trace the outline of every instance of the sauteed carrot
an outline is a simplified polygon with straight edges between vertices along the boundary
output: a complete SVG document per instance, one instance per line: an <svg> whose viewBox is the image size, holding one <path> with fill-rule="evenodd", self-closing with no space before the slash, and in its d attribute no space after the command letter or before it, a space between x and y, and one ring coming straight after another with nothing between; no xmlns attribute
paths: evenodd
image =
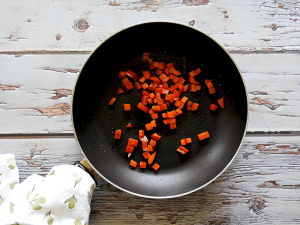
<svg viewBox="0 0 300 225"><path fill-rule="evenodd" d="M182 117L187 113L193 113L187 111L194 111L198 109L199 103L193 100L193 93L197 92L201 90L201 85L205 83L210 95L217 93L212 79L201 80L201 78L196 76L200 74L201 70L199 67L194 70L182 73L173 62L165 62L151 59L151 52L144 52L142 58L142 60L149 65L149 69L144 70L139 74L129 69L123 71L119 71L118 75L121 81L122 86L128 90L133 89L133 81L136 88L141 94L140 102L137 105L133 104L123 104L124 111L135 111L136 107L150 116L148 122L144 124L147 133L143 130L139 130L138 134L139 140L130 137L124 153L128 153L128 157L131 156L135 148L140 148L144 151L142 154L146 161L139 161L139 167L144 170L148 165L152 165L152 168L157 171L160 167L155 161L157 150L157 143L162 137L156 133L151 133L151 138L146 136L151 130L155 130L157 126L161 126L161 121L170 129L177 129L177 116ZM192 138L184 138L180 140L180 146L175 150L184 155L190 151L186 148L192 142ZM214 99L218 105L211 103L209 107L214 111L219 107L224 109L224 98ZM208 131L197 134L198 141L201 141L210 137ZM121 130L116 130L114 139L121 139ZM133 167L137 167L137 162L131 159L130 164ZM115 96L110 100L109 105L113 105L116 100ZM117 95L124 92L122 88L118 86ZM188 97L181 93L191 92L192 95ZM132 128L131 123L128 123L126 128ZM138 144L141 140L141 145Z"/></svg>
<svg viewBox="0 0 300 225"><path fill-rule="evenodd" d="M121 137L121 132L123 131L119 130L116 130L115 133L114 139L120 139Z"/></svg>
<svg viewBox="0 0 300 225"><path fill-rule="evenodd" d="M109 104L109 105L113 105L116 100L117 99L113 97L110 101Z"/></svg>

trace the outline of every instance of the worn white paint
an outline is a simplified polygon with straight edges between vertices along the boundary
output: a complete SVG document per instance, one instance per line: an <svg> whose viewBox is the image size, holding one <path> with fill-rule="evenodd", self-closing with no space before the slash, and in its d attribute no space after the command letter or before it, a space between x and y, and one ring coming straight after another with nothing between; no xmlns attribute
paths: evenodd
<svg viewBox="0 0 300 225"><path fill-rule="evenodd" d="M194 27L212 36L229 50L248 51L259 51L268 49L276 51L299 50L300 38L299 31L300 27L299 2L294 0L280 2L269 0L264 1L256 0L243 1L233 0L229 1L211 0L206 5L188 6L179 0L155 1L116 1L120 6L113 6L109 4L111 1L82 0L78 1L73 0L63 1L52 0L40 1L30 0L25 2L18 0L13 1L1 1L0 8L3 9L0 15L1 22L0 41L0 51L43 50L92 50L100 43L114 33L126 27L139 23L153 21L169 21L182 23L188 25L190 21L195 20ZM89 28L84 32L79 32L74 28L74 22L82 18L88 22ZM62 37L57 41L57 35Z"/></svg>
<svg viewBox="0 0 300 225"><path fill-rule="evenodd" d="M224 222L231 224L242 224L263 222L267 224L281 224L285 222L291 224L300 222L298 210L300 206L300 163L298 159L300 152L299 137L287 136L281 138L265 136L263 137L246 137L238 155L228 169L215 181L204 189L183 197L173 199L155 200L140 198L123 192L108 184L104 180L100 179L93 197L90 224L134 223L139 224L143 223L150 224L157 222L168 225L171 221L181 224L191 223L195 224L216 223ZM34 173L45 176L53 166L64 164L72 164L83 157L74 138L56 138L28 139L0 139L0 153L15 153L22 180Z"/></svg>
<svg viewBox="0 0 300 225"><path fill-rule="evenodd" d="M66 96L55 98L57 89L72 90L74 86L78 73L88 56L88 54L44 54L30 55L25 54L20 57L16 57L13 55L0 55L0 64L1 72L0 85L11 86L12 90L0 90L0 133L68 133L72 132L72 128L70 114L64 115L45 116L38 110L42 108L53 107L63 103L71 104L71 92L65 92ZM249 95L250 106L248 131L300 131L300 108L299 104L300 92L300 56L297 54L276 54L232 54L233 58L236 62L241 71L244 78ZM273 110L267 105L259 104L254 100L257 98L264 100L275 106Z"/></svg>
<svg viewBox="0 0 300 225"><path fill-rule="evenodd" d="M149 0L145 1L119 0L64 0L26 1L0 1L0 138L0 153L15 153L22 181L32 173L46 175L54 165L71 164L81 159L82 155L74 138L55 138L47 135L44 139L20 136L25 134L52 133L59 135L73 132L69 112L71 100L71 94L78 72L91 51L114 33L126 27L139 23L151 21L165 21L176 22L191 26L210 35L229 51L242 72L249 94L250 110L248 131L300 131L300 109L299 105L300 87L300 0L284 0L280 1L266 0L229 1L215 0ZM181 198L161 200L142 199L125 193L100 180L93 197L90 224L250 224L299 224L300 169L299 158L300 147L299 136L265 136L247 136L238 155L229 168L214 182L202 190ZM54 116L41 115L45 108L53 108ZM12 139L4 139L3 134L8 135Z"/></svg>

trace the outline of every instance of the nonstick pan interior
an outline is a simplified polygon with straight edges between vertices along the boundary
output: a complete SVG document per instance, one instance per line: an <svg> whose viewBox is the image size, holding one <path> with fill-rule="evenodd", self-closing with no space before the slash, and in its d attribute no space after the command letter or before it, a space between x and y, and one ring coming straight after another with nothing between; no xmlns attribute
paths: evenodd
<svg viewBox="0 0 300 225"><path fill-rule="evenodd" d="M204 34L190 27L173 23L156 22L137 25L121 31L108 39L94 51L80 72L74 91L72 107L72 116L76 137L85 156L104 179L123 190L139 196L154 198L164 198L175 197L190 193L203 187L220 175L232 161L238 150L245 134L248 115L248 102L244 82L235 64L225 51L214 41ZM163 124L161 119L157 119L157 128L147 132L144 125L152 120L150 115L144 113L136 107L141 100L141 90L125 91L120 95L116 94L118 87L122 85L117 73L121 70L131 70L137 73L140 79L143 70L149 70L149 64L141 59L144 52L151 52L151 58L155 61L174 62L176 69L182 72L182 77L188 82L188 72L200 67L202 71L195 79L201 86L201 90L195 93L182 93L180 97L187 96L191 102L199 103L198 111L188 112L184 107L182 115L177 118L177 128L173 130ZM130 167L129 162L131 158L138 162L142 160L142 153L141 142L129 160L125 151L129 137L138 139L138 129L143 129L148 137L155 132L162 136L155 149L157 153L155 161L162 167L156 172L150 167L146 169L134 168ZM187 147L190 151L187 155L182 155L176 151L180 144L180 139L191 137L193 142ZM225 109L218 108L215 112L210 111L209 107L211 103L217 104L217 99L224 97ZM216 90L215 94L209 95L204 79L212 79ZM211 137L201 142L197 141L197 134L208 131ZM122 137L120 141L114 141L114 132L117 128L122 130ZM124 113L123 103L130 103L132 111ZM112 97L117 97L114 107L109 107L108 103ZM128 123L133 124L132 128L125 128Z"/></svg>

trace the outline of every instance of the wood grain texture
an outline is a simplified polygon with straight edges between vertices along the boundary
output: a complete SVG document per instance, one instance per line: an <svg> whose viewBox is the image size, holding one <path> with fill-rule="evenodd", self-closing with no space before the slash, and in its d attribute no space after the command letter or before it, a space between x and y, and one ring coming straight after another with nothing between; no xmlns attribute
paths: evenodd
<svg viewBox="0 0 300 225"><path fill-rule="evenodd" d="M78 73L88 56L88 54L32 54L19 57L12 55L0 55L0 133L4 134L11 133L73 133L70 116L72 91L75 84ZM300 131L300 108L299 104L300 96L300 54L231 54L236 62L242 73L247 87L250 106L248 131ZM94 76L101 76L101 74L96 72Z"/></svg>
<svg viewBox="0 0 300 225"><path fill-rule="evenodd" d="M299 1L293 0L285 0L280 2L271 0L262 1L254 0L243 1L233 0L228 1L216 0L141 0L137 1L129 0L109 0L101 1L91 0L85 1L81 0L77 1L72 0L58 1L47 0L40 2L29 0L25 4L20 0L4 1L0 2L0 8L5 9L1 14L0 51L47 50L92 50L111 35L124 28L139 23L153 21L170 21L190 25L210 35L231 51L266 51L270 52L285 51L300 51L300 38L299 30L300 26Z"/></svg>
<svg viewBox="0 0 300 225"><path fill-rule="evenodd" d="M298 136L290 136L282 138L266 136L264 137L246 137L242 146L237 156L227 170L215 181L203 189L186 196L174 199L154 200L137 197L124 192L117 189L103 180L99 180L92 200L90 221L90 225L103 224L197 224L247 224L251 223L268 224L300 224L300 219L298 211L300 204L300 160L299 162L300 142ZM34 173L44 176L54 166L64 164L72 164L83 157L74 138L57 138L27 139L0 139L1 153L15 153L18 167L19 167L21 180Z"/></svg>

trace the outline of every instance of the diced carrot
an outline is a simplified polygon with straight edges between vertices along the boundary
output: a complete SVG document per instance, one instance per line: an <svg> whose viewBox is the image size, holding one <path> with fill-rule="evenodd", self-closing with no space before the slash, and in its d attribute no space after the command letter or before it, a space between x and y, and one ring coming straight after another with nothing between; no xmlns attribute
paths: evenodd
<svg viewBox="0 0 300 225"><path fill-rule="evenodd" d="M157 112L161 112L160 106L158 105L153 105L152 107L153 111Z"/></svg>
<svg viewBox="0 0 300 225"><path fill-rule="evenodd" d="M161 93L156 93L155 95L158 100L161 99Z"/></svg>
<svg viewBox="0 0 300 225"><path fill-rule="evenodd" d="M157 98L154 98L153 101L153 103L158 103L158 102Z"/></svg>
<svg viewBox="0 0 300 225"><path fill-rule="evenodd" d="M152 139L156 141L159 141L161 137L161 136L156 133L153 133L151 136Z"/></svg>
<svg viewBox="0 0 300 225"><path fill-rule="evenodd" d="M126 89L129 90L133 89L133 85L130 81L130 83L126 85Z"/></svg>
<svg viewBox="0 0 300 225"><path fill-rule="evenodd" d="M180 103L178 107L181 109L183 109L185 103L180 101Z"/></svg>
<svg viewBox="0 0 300 225"><path fill-rule="evenodd" d="M152 124L150 123L149 123L145 124L146 131L147 130L152 130L153 128Z"/></svg>
<svg viewBox="0 0 300 225"><path fill-rule="evenodd" d="M182 114L182 110L179 108L178 108L175 110L177 114L178 115Z"/></svg>
<svg viewBox="0 0 300 225"><path fill-rule="evenodd" d="M148 159L148 163L149 165L152 164L154 160L156 155L156 150L154 153L150 155Z"/></svg>
<svg viewBox="0 0 300 225"><path fill-rule="evenodd" d="M143 75L146 79L150 79L151 77L151 73L148 71L142 71Z"/></svg>
<svg viewBox="0 0 300 225"><path fill-rule="evenodd" d="M156 123L155 119L150 122L152 127L156 127Z"/></svg>
<svg viewBox="0 0 300 225"><path fill-rule="evenodd" d="M186 144L186 139L181 139L180 143L181 141L181 145L186 145L187 143Z"/></svg>
<svg viewBox="0 0 300 225"><path fill-rule="evenodd" d="M177 76L181 75L181 72L178 70L176 70L172 73Z"/></svg>
<svg viewBox="0 0 300 225"><path fill-rule="evenodd" d="M119 78L123 79L126 78L126 72L124 71L119 71Z"/></svg>
<svg viewBox="0 0 300 225"><path fill-rule="evenodd" d="M160 62L159 65L159 69L164 70L165 68L165 62Z"/></svg>
<svg viewBox="0 0 300 225"><path fill-rule="evenodd" d="M130 166L131 166L135 168L137 167L137 162L136 162L133 160L130 161Z"/></svg>
<svg viewBox="0 0 300 225"><path fill-rule="evenodd" d="M180 145L177 150L179 152L184 155L185 154L190 151L184 147L181 145Z"/></svg>
<svg viewBox="0 0 300 225"><path fill-rule="evenodd" d="M224 108L224 98L221 98L217 100L218 103L220 107Z"/></svg>
<svg viewBox="0 0 300 225"><path fill-rule="evenodd" d="M162 117L165 118L167 118L167 113L162 113Z"/></svg>
<svg viewBox="0 0 300 225"><path fill-rule="evenodd" d="M128 153L132 153L134 149L134 147L132 146L127 146L125 152Z"/></svg>
<svg viewBox="0 0 300 225"><path fill-rule="evenodd" d="M152 145L148 145L147 148L148 153L149 152L153 152L154 151L154 147Z"/></svg>
<svg viewBox="0 0 300 225"><path fill-rule="evenodd" d="M193 69L190 73L189 71L189 76L195 76L196 74L194 70Z"/></svg>
<svg viewBox="0 0 300 225"><path fill-rule="evenodd" d="M181 92L177 90L176 89L173 93L175 97L179 97L181 93Z"/></svg>
<svg viewBox="0 0 300 225"><path fill-rule="evenodd" d="M136 89L138 90L142 88L142 87L139 82L135 82Z"/></svg>
<svg viewBox="0 0 300 225"><path fill-rule="evenodd" d="M213 111L215 111L216 110L218 106L214 104L211 104L210 106L210 110Z"/></svg>
<svg viewBox="0 0 300 225"><path fill-rule="evenodd" d="M169 93L169 89L165 89L165 87L162 92L162 94L168 95L167 94Z"/></svg>
<svg viewBox="0 0 300 225"><path fill-rule="evenodd" d="M155 113L153 109L150 109L149 112L149 113L152 117Z"/></svg>
<svg viewBox="0 0 300 225"><path fill-rule="evenodd" d="M167 69L173 68L174 67L174 63L168 63L166 66Z"/></svg>
<svg viewBox="0 0 300 225"><path fill-rule="evenodd" d="M147 52L143 53L143 56L149 56L150 54L150 52Z"/></svg>
<svg viewBox="0 0 300 225"><path fill-rule="evenodd" d="M185 79L181 77L180 77L178 81L178 85L179 84L183 85L185 83Z"/></svg>
<svg viewBox="0 0 300 225"><path fill-rule="evenodd" d="M146 169L146 167L147 163L143 161L142 162L141 160L139 165L141 169Z"/></svg>
<svg viewBox="0 0 300 225"><path fill-rule="evenodd" d="M193 103L191 108L191 112L192 111L198 110L197 109L199 105L200 104L194 103Z"/></svg>
<svg viewBox="0 0 300 225"><path fill-rule="evenodd" d="M158 98L158 103L157 104L161 106L163 103L164 105L164 99L160 98Z"/></svg>
<svg viewBox="0 0 300 225"><path fill-rule="evenodd" d="M212 79L205 79L205 81L206 85L207 83L212 81Z"/></svg>
<svg viewBox="0 0 300 225"><path fill-rule="evenodd" d="M168 78L165 74L161 74L159 77L160 80L164 83L168 81L169 77Z"/></svg>
<svg viewBox="0 0 300 225"><path fill-rule="evenodd" d="M157 69L156 74L156 75L160 76L159 75L163 74L163 70L159 69Z"/></svg>
<svg viewBox="0 0 300 225"><path fill-rule="evenodd" d="M161 80L156 77L151 77L150 79L155 83L161 83Z"/></svg>
<svg viewBox="0 0 300 225"><path fill-rule="evenodd" d="M134 72L128 69L126 72L126 75L132 78L133 78L138 75Z"/></svg>
<svg viewBox="0 0 300 225"><path fill-rule="evenodd" d="M187 103L187 111L191 111L193 102L189 101Z"/></svg>
<svg viewBox="0 0 300 225"><path fill-rule="evenodd" d="M153 169L157 171L160 167L157 163L154 163L152 166Z"/></svg>
<svg viewBox="0 0 300 225"><path fill-rule="evenodd" d="M155 93L162 93L163 89L164 88L156 88L155 91Z"/></svg>
<svg viewBox="0 0 300 225"><path fill-rule="evenodd" d="M189 80L190 84L199 84L199 82L196 82L194 78L194 76L189 76Z"/></svg>
<svg viewBox="0 0 300 225"><path fill-rule="evenodd" d="M153 120L158 119L158 114L156 112L155 114L151 116Z"/></svg>
<svg viewBox="0 0 300 225"><path fill-rule="evenodd" d="M145 95L143 96L142 97L142 102L141 100L142 104L147 105L148 101L148 99L149 97Z"/></svg>
<svg viewBox="0 0 300 225"><path fill-rule="evenodd" d="M179 83L175 83L177 84L174 84L173 88L174 86L174 90L179 89L180 84Z"/></svg>
<svg viewBox="0 0 300 225"><path fill-rule="evenodd" d="M115 132L114 139L120 139L121 138L121 134L122 130L116 130Z"/></svg>
<svg viewBox="0 0 300 225"><path fill-rule="evenodd" d="M150 94L151 93L145 90L143 90L142 95L142 96L146 95L149 96Z"/></svg>
<svg viewBox="0 0 300 225"><path fill-rule="evenodd" d="M191 143L192 141L192 139L191 138L187 138L185 139L187 144Z"/></svg>
<svg viewBox="0 0 300 225"><path fill-rule="evenodd" d="M185 88L185 86L181 84L179 86L179 90L180 92L184 92Z"/></svg>
<svg viewBox="0 0 300 225"><path fill-rule="evenodd" d="M117 94L120 94L124 92L121 87L118 87Z"/></svg>
<svg viewBox="0 0 300 225"><path fill-rule="evenodd" d="M131 128L132 126L130 122L127 126L126 124L126 128Z"/></svg>
<svg viewBox="0 0 300 225"><path fill-rule="evenodd" d="M150 91L155 91L156 87L157 87L157 83L153 82L148 86L147 90L148 89Z"/></svg>
<svg viewBox="0 0 300 225"><path fill-rule="evenodd" d="M146 113L150 112L149 111L149 109L144 105L140 102L137 107Z"/></svg>
<svg viewBox="0 0 300 225"><path fill-rule="evenodd" d="M200 90L201 90L201 85L195 85L197 91Z"/></svg>
<svg viewBox="0 0 300 225"><path fill-rule="evenodd" d="M172 103L174 102L175 96L174 94L170 94L169 97L169 102Z"/></svg>
<svg viewBox="0 0 300 225"><path fill-rule="evenodd" d="M145 159L148 159L150 155L151 155L149 151L147 151L142 154Z"/></svg>
<svg viewBox="0 0 300 225"><path fill-rule="evenodd" d="M144 90L148 88L148 84L146 82L141 85L141 86Z"/></svg>
<svg viewBox="0 0 300 225"><path fill-rule="evenodd" d="M137 147L138 143L138 140L131 138L129 138L128 141L128 145L130 146Z"/></svg>
<svg viewBox="0 0 300 225"><path fill-rule="evenodd" d="M109 105L113 105L116 100L117 99L113 97L109 102Z"/></svg>
<svg viewBox="0 0 300 225"><path fill-rule="evenodd" d="M144 77L142 77L138 80L142 83L144 83L146 80L146 78Z"/></svg>
<svg viewBox="0 0 300 225"><path fill-rule="evenodd" d="M170 121L170 123L176 123L176 119L174 118L169 119Z"/></svg>
<svg viewBox="0 0 300 225"><path fill-rule="evenodd" d="M169 69L166 68L164 71L164 72L168 77L170 74L170 73Z"/></svg>
<svg viewBox="0 0 300 225"><path fill-rule="evenodd" d="M211 81L210 81L206 83L208 89L214 87Z"/></svg>
<svg viewBox="0 0 300 225"><path fill-rule="evenodd" d="M170 119L167 119L163 120L163 122L165 125L170 124Z"/></svg>
<svg viewBox="0 0 300 225"><path fill-rule="evenodd" d="M201 133L197 135L199 141L203 140L210 137L209 133L207 131L202 133Z"/></svg>
<svg viewBox="0 0 300 225"><path fill-rule="evenodd" d="M160 106L160 110L163 111L168 109L168 108L167 104L161 104Z"/></svg>
<svg viewBox="0 0 300 225"><path fill-rule="evenodd" d="M173 112L169 111L167 111L167 118L174 118L174 116Z"/></svg>
<svg viewBox="0 0 300 225"><path fill-rule="evenodd" d="M200 67L199 69L198 67L195 71L195 75L198 75L201 71Z"/></svg>
<svg viewBox="0 0 300 225"><path fill-rule="evenodd" d="M124 104L124 111L130 111L131 109L131 105L129 104Z"/></svg>
<svg viewBox="0 0 300 225"><path fill-rule="evenodd" d="M196 92L197 91L196 86L196 84L190 84L190 92Z"/></svg>
<svg viewBox="0 0 300 225"><path fill-rule="evenodd" d="M156 141L152 139L150 141L150 145L154 147L155 147L156 143Z"/></svg>
<svg viewBox="0 0 300 225"><path fill-rule="evenodd" d="M124 87L125 87L129 84L131 83L128 78L124 78L124 80L123 78L121 82Z"/></svg>
<svg viewBox="0 0 300 225"><path fill-rule="evenodd" d="M188 84L184 86L184 88L183 92L187 92L189 90L189 86L191 85Z"/></svg>
<svg viewBox="0 0 300 225"><path fill-rule="evenodd" d="M139 130L139 139L142 139L144 136L144 130Z"/></svg>
<svg viewBox="0 0 300 225"><path fill-rule="evenodd" d="M176 121L175 123L171 123L170 121L170 129L176 129Z"/></svg>
<svg viewBox="0 0 300 225"><path fill-rule="evenodd" d="M183 96L181 100L181 102L186 103L188 99L186 96Z"/></svg>
<svg viewBox="0 0 300 225"><path fill-rule="evenodd" d="M210 94L214 94L216 92L214 87L210 88L209 87L209 92Z"/></svg>
<svg viewBox="0 0 300 225"><path fill-rule="evenodd" d="M149 67L151 70L155 69L154 64L152 60L148 60L149 64Z"/></svg>
<svg viewBox="0 0 300 225"><path fill-rule="evenodd" d="M148 145L146 141L142 141L142 147L143 151L147 151L149 149L147 147Z"/></svg>
<svg viewBox="0 0 300 225"><path fill-rule="evenodd" d="M179 80L179 78L173 75L170 75L171 80L172 78L173 83L177 83Z"/></svg>
<svg viewBox="0 0 300 225"><path fill-rule="evenodd" d="M154 68L159 68L159 62L153 62L154 66Z"/></svg>

